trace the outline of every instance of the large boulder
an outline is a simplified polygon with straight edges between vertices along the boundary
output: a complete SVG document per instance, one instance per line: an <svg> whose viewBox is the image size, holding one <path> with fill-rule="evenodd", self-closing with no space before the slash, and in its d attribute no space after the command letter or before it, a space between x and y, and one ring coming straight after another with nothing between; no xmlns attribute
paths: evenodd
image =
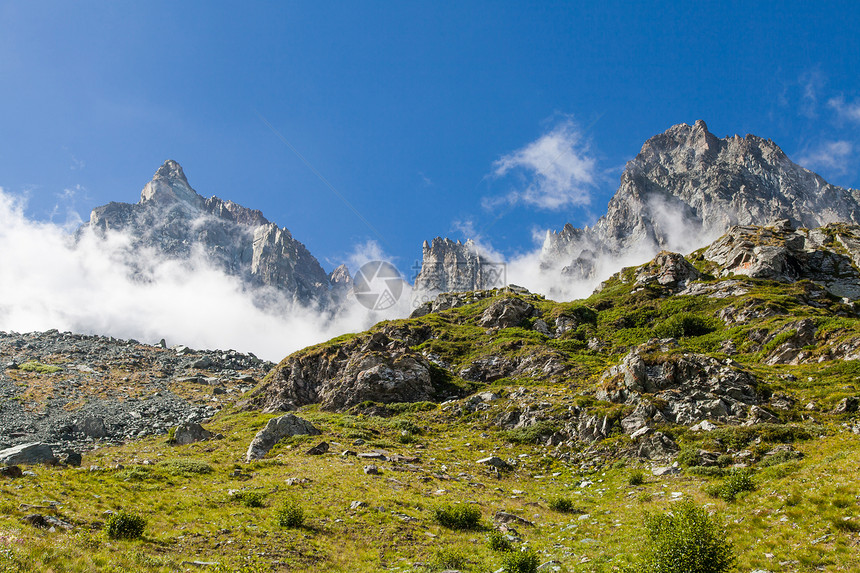
<svg viewBox="0 0 860 573"><path fill-rule="evenodd" d="M101 417L93 416L89 416L75 423L74 427L74 431L85 435L88 437L96 439L107 437L108 433L103 420Z"/></svg>
<svg viewBox="0 0 860 573"><path fill-rule="evenodd" d="M321 435L320 431L308 421L291 414L286 415L271 419L263 429L258 432L250 444L246 454L246 462L262 458L283 438L296 435Z"/></svg>
<svg viewBox="0 0 860 573"><path fill-rule="evenodd" d="M193 422L185 422L176 427L174 431L172 445L185 445L209 439L215 435L202 427L199 423Z"/></svg>
<svg viewBox="0 0 860 573"><path fill-rule="evenodd" d="M485 311L480 320L480 325L485 328L505 328L519 326L527 319L533 316L535 310L534 306L521 299L512 297L498 300L492 303Z"/></svg>
<svg viewBox="0 0 860 573"><path fill-rule="evenodd" d="M33 442L14 446L0 451L0 464L9 466L13 465L28 464L48 464L53 465L58 461L50 445L38 442Z"/></svg>

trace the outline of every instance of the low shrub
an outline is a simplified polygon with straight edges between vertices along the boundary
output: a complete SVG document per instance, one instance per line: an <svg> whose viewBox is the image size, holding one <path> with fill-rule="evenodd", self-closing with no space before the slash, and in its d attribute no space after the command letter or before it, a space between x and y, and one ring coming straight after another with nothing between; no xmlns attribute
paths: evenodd
<svg viewBox="0 0 860 573"><path fill-rule="evenodd" d="M27 372L35 372L41 374L49 374L58 372L62 370L62 368L54 365L47 365L37 361L28 361L18 367L19 370Z"/></svg>
<svg viewBox="0 0 860 573"><path fill-rule="evenodd" d="M480 509L470 504L449 504L437 507L433 511L433 516L435 521L439 524L450 529L461 530L471 530L478 529L480 525L481 513Z"/></svg>
<svg viewBox="0 0 860 573"><path fill-rule="evenodd" d="M661 514L646 514L644 521L647 539L644 552L639 556L638 563L630 571L637 573L725 573L732 569L736 560L732 543L727 539L724 527L719 519L708 514L706 510L698 507L690 501L685 501L674 507L672 512Z"/></svg>
<svg viewBox="0 0 860 573"><path fill-rule="evenodd" d="M250 508L259 508L264 507L265 494L263 492L242 490L234 493L232 497L233 500L239 502L243 505Z"/></svg>
<svg viewBox="0 0 860 573"><path fill-rule="evenodd" d="M628 477L628 484L632 486L637 486L642 485L645 481L645 472L641 469L635 469Z"/></svg>
<svg viewBox="0 0 860 573"><path fill-rule="evenodd" d="M706 491L709 495L731 502L737 498L739 494L755 490L755 486L752 478L752 472L747 469L743 468L731 471L726 479L720 484L715 484L707 488Z"/></svg>
<svg viewBox="0 0 860 573"><path fill-rule="evenodd" d="M513 551L513 545L509 539L504 534L496 530L492 530L487 537L487 545L491 550L499 552L506 552Z"/></svg>
<svg viewBox="0 0 860 573"><path fill-rule="evenodd" d="M714 478L723 478L726 474L726 470L720 467L712 466L694 466L687 468L687 473L694 476Z"/></svg>
<svg viewBox="0 0 860 573"><path fill-rule="evenodd" d="M503 557L502 570L506 573L536 573L540 564L537 554L532 549L525 549L527 550L509 552Z"/></svg>
<svg viewBox="0 0 860 573"><path fill-rule="evenodd" d="M781 451L767 457L758 464L760 467L768 467L782 464L799 459L803 456L800 452L792 451Z"/></svg>
<svg viewBox="0 0 860 573"><path fill-rule="evenodd" d="M572 513L576 511L573 501L569 498L565 497L557 497L551 499L548 504L552 510L564 513Z"/></svg>
<svg viewBox="0 0 860 573"><path fill-rule="evenodd" d="M123 511L119 511L109 516L105 522L104 531L105 535L110 539L136 539L141 537L146 526L147 520L141 516Z"/></svg>
<svg viewBox="0 0 860 573"><path fill-rule="evenodd" d="M295 500L285 500L275 514L276 523L283 528L297 528L303 525L305 518L304 510Z"/></svg>
<svg viewBox="0 0 860 573"><path fill-rule="evenodd" d="M556 425L548 421L540 421L530 426L509 430L504 433L506 438L513 443L524 444L532 444L539 443L541 439L549 436L555 433L559 429Z"/></svg>

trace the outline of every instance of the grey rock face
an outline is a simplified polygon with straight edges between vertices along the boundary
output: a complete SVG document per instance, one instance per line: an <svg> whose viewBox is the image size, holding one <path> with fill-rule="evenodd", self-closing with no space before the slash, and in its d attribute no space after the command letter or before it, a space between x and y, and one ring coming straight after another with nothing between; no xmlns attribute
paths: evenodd
<svg viewBox="0 0 860 573"><path fill-rule="evenodd" d="M55 464L57 460L50 445L42 443L35 442L14 446L0 451L0 464L8 466L26 464Z"/></svg>
<svg viewBox="0 0 860 573"><path fill-rule="evenodd" d="M422 329L400 332L396 328L374 333L368 337L360 337L344 345L328 347L314 353L303 353L289 357L275 369L268 384L257 389L244 404L247 408L261 408L267 411L288 410L305 404L320 403L322 408L330 410L343 410L367 401L384 403L425 401L434 399L435 391L431 375L432 366L428 360L408 347L424 341L429 334Z"/></svg>
<svg viewBox="0 0 860 573"><path fill-rule="evenodd" d="M288 436L299 435L318 435L322 433L309 422L292 414L287 414L283 416L271 419L262 430L258 432L250 444L246 454L246 461L261 459L282 439Z"/></svg>
<svg viewBox="0 0 860 573"><path fill-rule="evenodd" d="M130 252L146 247L171 259L189 260L202 253L207 262L239 278L248 285L274 287L300 303L326 303L330 300L333 280L342 285L349 282L342 269L330 278L302 243L294 239L288 230L268 221L260 212L214 197L203 199L189 184L181 167L174 161L168 160L159 168L154 177L144 188L138 204L112 203L93 210L87 226L102 238L110 231L125 232L132 238ZM136 272L146 273L147 269L142 266Z"/></svg>

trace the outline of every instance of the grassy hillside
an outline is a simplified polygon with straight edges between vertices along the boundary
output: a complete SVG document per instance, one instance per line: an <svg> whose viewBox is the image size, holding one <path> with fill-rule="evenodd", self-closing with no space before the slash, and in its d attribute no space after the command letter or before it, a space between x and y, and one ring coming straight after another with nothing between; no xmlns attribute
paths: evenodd
<svg viewBox="0 0 860 573"><path fill-rule="evenodd" d="M860 324L854 308L808 281L787 284L737 277L719 281L707 275L701 284L711 293L681 297L661 285L636 286L630 269L609 281L601 291L583 302L557 303L535 295L497 292L473 304L413 319L380 323L368 333L348 336L302 351L305 356L383 332L406 340L411 332L425 332L411 349L441 365L439 375L450 401L412 404L363 404L339 413L308 405L294 412L322 429L322 436L299 436L282 441L263 461L244 463L248 443L273 415L227 407L205 427L225 437L184 446L169 446L164 436L86 452L82 468L32 467L33 475L0 479L0 571L443 571L498 571L506 556L487 541L501 523L498 511L521 517L506 530L515 548L530 547L548 572L617 571L632 563L645 545L644 515L667 511L687 499L719 515L734 546L739 571L860 571L860 485L856 478L860 457L856 414L832 412L844 398L856 396L860 364L851 357L860 343ZM631 456L632 439L616 425L610 437L592 444L554 436L577 410L617 420L631 407L596 400L602 374L635 347L655 338L675 338L678 346L652 352L679 356L695 353L733 362L757 376L757 392L773 420L746 426L722 426L708 433L673 424L658 428L680 446L678 475L652 476L653 463ZM519 296L540 311L516 327L495 329L481 327L481 316L495 301ZM467 380L460 374L477 361L492 357L534 367L532 374L484 381ZM103 531L110 514L122 510L146 518L141 539L110 540ZM437 513L452 506L477 508L481 517L476 529L458 530L440 525ZM813 322L815 335L792 364L778 363L805 318ZM74 527L50 531L29 526L21 518L34 513L56 516ZM281 527L276 518L285 501L301 507L305 519L300 527ZM553 326L562 315L577 325L558 337L535 331L537 319ZM513 410L528 410L533 422L510 430L498 421ZM719 464L703 466L697 456L700 449L720 455ZM501 471L477 461L493 455L511 466ZM324 439L332 447L324 456L304 453ZM752 483L737 484L741 465ZM377 465L382 475L366 475L364 466ZM489 390L496 395L473 400L473 394ZM356 457L380 451L385 459ZM544 374L538 365L560 365Z"/></svg>

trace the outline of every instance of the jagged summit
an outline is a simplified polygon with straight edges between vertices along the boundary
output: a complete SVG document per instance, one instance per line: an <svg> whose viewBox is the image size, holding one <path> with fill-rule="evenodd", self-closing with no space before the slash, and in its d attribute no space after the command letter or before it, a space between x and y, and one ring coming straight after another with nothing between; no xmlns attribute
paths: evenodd
<svg viewBox="0 0 860 573"><path fill-rule="evenodd" d="M177 161L169 159L157 170L152 179L142 190L140 204L148 201L165 202L182 201L201 208L204 200L189 184L182 168Z"/></svg>
<svg viewBox="0 0 860 573"><path fill-rule="evenodd" d="M203 252L205 262L239 278L250 287L261 286L274 287L298 303L329 305L343 288L334 289L327 273L302 243L294 239L289 231L267 220L260 211L212 196L207 199L198 194L190 185L180 164L173 160L167 160L143 188L140 201L135 204L113 202L93 210L87 226L102 238L108 231L121 232L129 236L131 249L136 254L140 248L151 249L167 258L187 260L192 263ZM339 285L348 284L348 273L341 268L336 275Z"/></svg>
<svg viewBox="0 0 860 573"><path fill-rule="evenodd" d="M414 290L423 297L429 299L442 292L451 292L469 290L481 290L505 285L504 268L480 253L476 245L471 239L464 243L459 240L454 241L448 238L435 237L430 244L424 240L422 267L415 280Z"/></svg>

